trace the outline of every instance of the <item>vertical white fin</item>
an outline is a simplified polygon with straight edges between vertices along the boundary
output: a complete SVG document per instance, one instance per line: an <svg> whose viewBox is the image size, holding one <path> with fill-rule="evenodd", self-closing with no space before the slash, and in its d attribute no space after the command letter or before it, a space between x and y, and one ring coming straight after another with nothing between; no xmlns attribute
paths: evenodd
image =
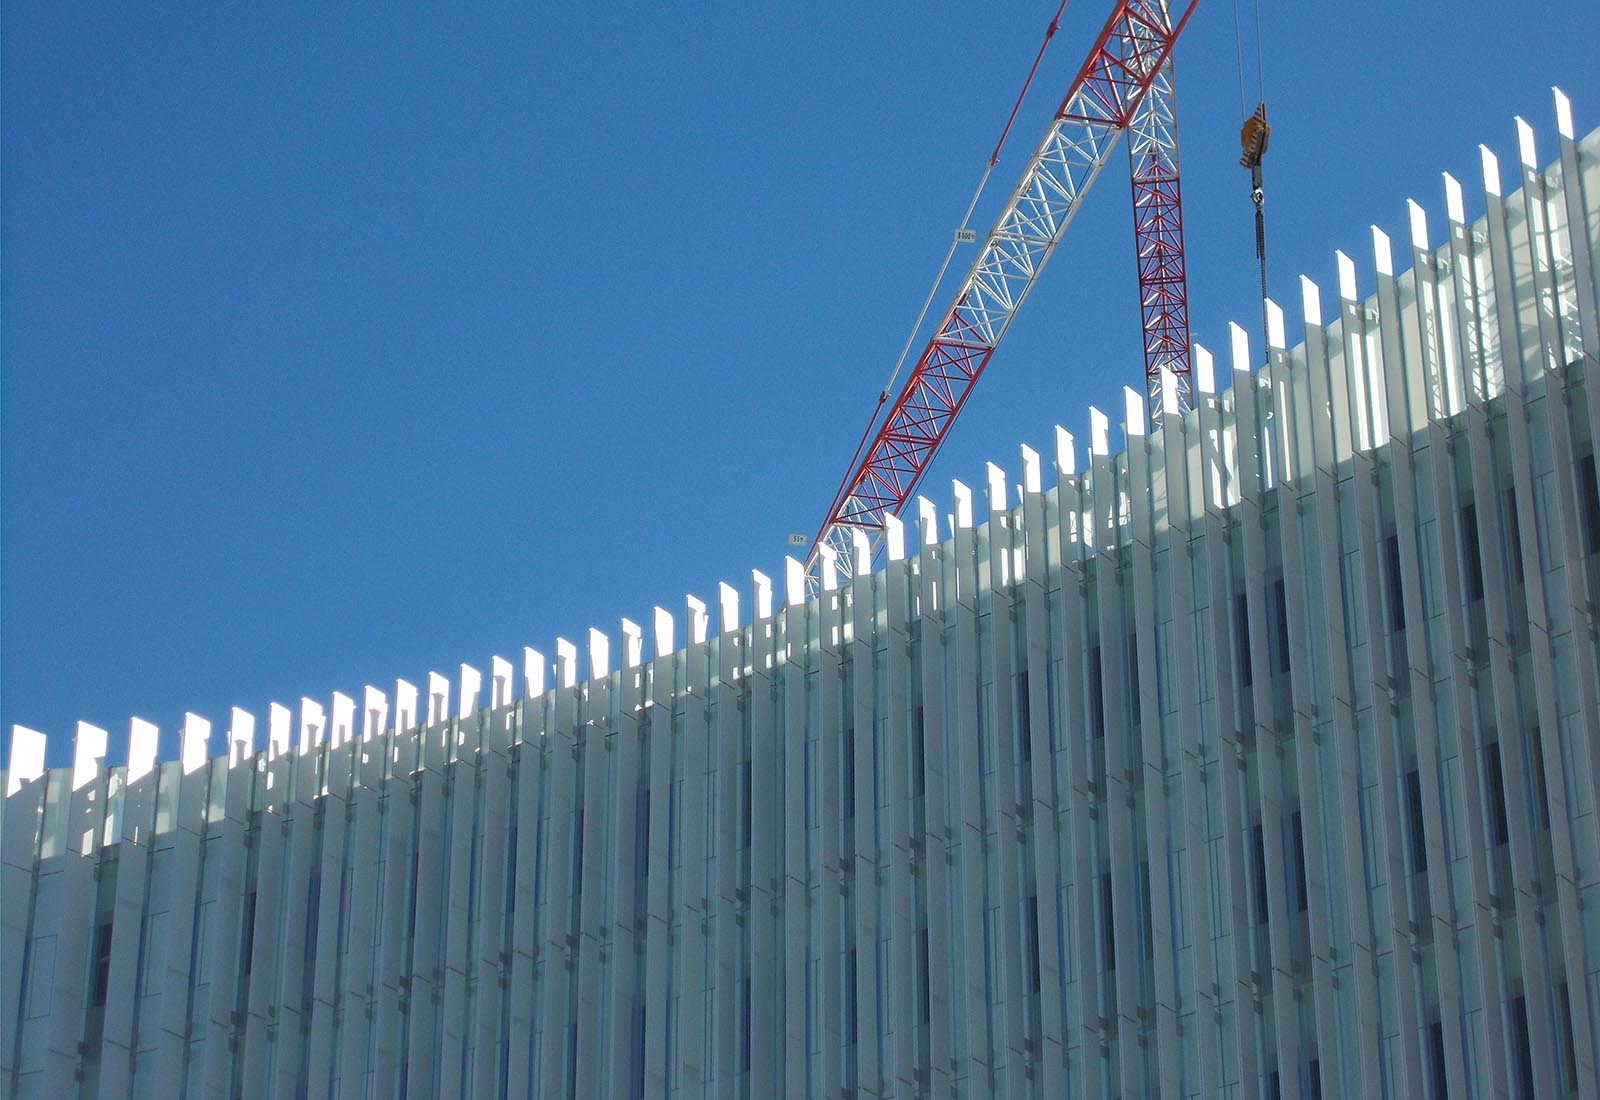
<svg viewBox="0 0 1600 1100"><path fill-rule="evenodd" d="M834 548L826 544L821 544L817 547L819 556L819 575L821 586L824 591L835 591L838 587L838 575L837 552Z"/></svg>
<svg viewBox="0 0 1600 1100"><path fill-rule="evenodd" d="M556 644L557 685L560 688L574 688L578 679L578 651L575 644L563 638L557 637Z"/></svg>
<svg viewBox="0 0 1600 1100"><path fill-rule="evenodd" d="M547 680L548 664L543 654L531 647L523 647L523 661L524 699L534 699L544 694L547 689Z"/></svg>
<svg viewBox="0 0 1600 1100"><path fill-rule="evenodd" d="M130 785L152 772L155 768L158 744L158 729L154 724L140 718L133 718L130 722L130 729L127 758L126 782Z"/></svg>
<svg viewBox="0 0 1600 1100"><path fill-rule="evenodd" d="M1215 368L1213 356L1209 349L1196 342L1193 346L1193 370L1196 393L1206 397L1216 395Z"/></svg>
<svg viewBox="0 0 1600 1100"><path fill-rule="evenodd" d="M1538 166L1534 132L1531 126L1519 116L1515 120L1518 136L1519 155L1523 167L1536 171Z"/></svg>
<svg viewBox="0 0 1600 1100"><path fill-rule="evenodd" d="M589 679L594 680L602 679L610 674L610 641L608 635L591 626L588 630L588 646L590 670Z"/></svg>
<svg viewBox="0 0 1600 1100"><path fill-rule="evenodd" d="M1109 418L1096 407L1091 405L1089 409L1091 435L1090 446L1091 459L1097 456L1108 456L1110 451Z"/></svg>
<svg viewBox="0 0 1600 1100"><path fill-rule="evenodd" d="M1251 361L1248 332L1235 322L1229 322L1232 368L1235 373L1248 373L1251 368Z"/></svg>
<svg viewBox="0 0 1600 1100"><path fill-rule="evenodd" d="M1281 307L1271 298L1265 298L1264 303L1267 320L1267 336L1269 348L1279 350L1284 350L1286 343L1286 339L1284 313Z"/></svg>
<svg viewBox="0 0 1600 1100"><path fill-rule="evenodd" d="M994 462L986 462L986 494L989 513L1002 512L1007 509L1007 478L1005 472Z"/></svg>
<svg viewBox="0 0 1600 1100"><path fill-rule="evenodd" d="M232 707L228 734L229 750L229 768L238 767L252 756L254 749L255 716L239 707Z"/></svg>
<svg viewBox="0 0 1600 1100"><path fill-rule="evenodd" d="M708 639L709 617L706 602L692 595L686 596L688 645L701 645Z"/></svg>
<svg viewBox="0 0 1600 1100"><path fill-rule="evenodd" d="M938 544L938 515L936 506L927 497L918 496L918 521L922 545L931 546Z"/></svg>
<svg viewBox="0 0 1600 1100"><path fill-rule="evenodd" d="M44 733L14 724L7 771L7 797L17 793L25 783L38 781L44 773L46 738Z"/></svg>
<svg viewBox="0 0 1600 1100"><path fill-rule="evenodd" d="M334 748L353 740L354 732L355 699L335 691L331 701L331 743Z"/></svg>
<svg viewBox="0 0 1600 1100"><path fill-rule="evenodd" d="M1131 439L1148 435L1146 396L1131 388L1125 386L1123 391L1125 408L1123 426L1125 437Z"/></svg>
<svg viewBox="0 0 1600 1100"><path fill-rule="evenodd" d="M448 714L449 692L449 680L440 673L430 671L428 678L427 705L426 724L430 726L445 719Z"/></svg>
<svg viewBox="0 0 1600 1100"><path fill-rule="evenodd" d="M467 718L477 711L477 701L482 685L482 676L481 671L462 662L460 666L460 693L458 701L458 718Z"/></svg>
<svg viewBox="0 0 1600 1100"><path fill-rule="evenodd" d="M853 571L855 575L862 576L870 574L872 569L872 551L869 538L861 528L851 527L850 532L852 548L852 555Z"/></svg>
<svg viewBox="0 0 1600 1100"><path fill-rule="evenodd" d="M269 705L268 760L272 761L288 754L291 746L291 714L288 708L278 703L273 703Z"/></svg>
<svg viewBox="0 0 1600 1100"><path fill-rule="evenodd" d="M1558 135L1565 140L1573 140L1575 135L1571 104L1569 99L1560 87L1552 87L1557 124Z"/></svg>
<svg viewBox="0 0 1600 1100"><path fill-rule="evenodd" d="M512 700L514 672L510 661L500 656L491 656L491 708L496 709L508 705Z"/></svg>
<svg viewBox="0 0 1600 1100"><path fill-rule="evenodd" d="M1022 470L1022 486L1025 493L1032 494L1039 493L1042 488L1042 462L1040 454L1028 445L1024 444L1020 448L1020 458Z"/></svg>
<svg viewBox="0 0 1600 1100"><path fill-rule="evenodd" d="M1312 327L1319 327L1323 324L1320 298L1320 291L1317 285L1307 276L1303 274L1300 277L1302 296L1302 307L1305 323Z"/></svg>
<svg viewBox="0 0 1600 1100"><path fill-rule="evenodd" d="M180 766L183 774L190 774L204 767L207 761L211 722L192 713L186 713L180 733Z"/></svg>
<svg viewBox="0 0 1600 1100"><path fill-rule="evenodd" d="M1420 205L1412 199L1407 198L1408 215L1412 246L1416 249L1424 251L1428 249L1428 233L1426 213Z"/></svg>
<svg viewBox="0 0 1600 1100"><path fill-rule="evenodd" d="M760 571L752 570L752 581L753 617L763 620L771 618L774 612L773 593L773 581Z"/></svg>
<svg viewBox="0 0 1600 1100"><path fill-rule="evenodd" d="M1335 255L1338 274L1339 293L1341 301L1353 303L1359 300L1356 277L1356 271L1354 262L1348 255L1341 251L1336 251Z"/></svg>
<svg viewBox="0 0 1600 1100"><path fill-rule="evenodd" d="M1465 215L1463 191L1461 184L1452 174L1446 172L1442 174L1446 197L1447 215L1448 220L1454 225L1465 225Z"/></svg>
<svg viewBox="0 0 1600 1100"><path fill-rule="evenodd" d="M973 527L974 523L972 490L960 480L952 480L953 521L956 528L964 530Z"/></svg>
<svg viewBox="0 0 1600 1100"><path fill-rule="evenodd" d="M654 655L657 659L671 654L675 649L675 624L671 613L656 605L653 609L653 635Z"/></svg>
<svg viewBox="0 0 1600 1100"><path fill-rule="evenodd" d="M1161 412L1163 417L1180 415L1179 389L1177 374L1165 365L1159 368L1159 377Z"/></svg>
<svg viewBox="0 0 1600 1100"><path fill-rule="evenodd" d="M719 623L719 633L729 633L739 630L739 599L737 591L730 585L725 582L719 582L718 587Z"/></svg>
<svg viewBox="0 0 1600 1100"><path fill-rule="evenodd" d="M1394 269L1390 237L1374 224L1371 228L1372 235L1375 267L1380 275L1392 277L1394 273Z"/></svg>
<svg viewBox="0 0 1600 1100"><path fill-rule="evenodd" d="M307 754L323 742L326 725L325 710L321 704L307 697L302 697L300 705L301 716L297 751L301 754Z"/></svg>
<svg viewBox="0 0 1600 1100"><path fill-rule="evenodd" d="M1502 193L1498 160L1497 156L1485 146L1479 145L1484 187L1487 193L1495 197L1501 197Z"/></svg>
<svg viewBox="0 0 1600 1100"><path fill-rule="evenodd" d="M419 697L419 688L406 680L397 680L395 696L395 733L401 733L411 730L417 725Z"/></svg>
<svg viewBox="0 0 1600 1100"><path fill-rule="evenodd" d="M785 561L785 607L794 607L802 605L805 601L805 566L792 556L786 556Z"/></svg>
<svg viewBox="0 0 1600 1100"><path fill-rule="evenodd" d="M362 739L363 743L369 742L383 733L387 725L388 703L386 695L374 686L369 685L364 688L363 697L363 708Z"/></svg>
<svg viewBox="0 0 1600 1100"><path fill-rule="evenodd" d="M1063 476L1071 476L1077 472L1074 435L1058 424L1055 428L1056 458L1056 464L1058 475Z"/></svg>
<svg viewBox="0 0 1600 1100"><path fill-rule="evenodd" d="M619 624L623 640L622 653L623 658L622 667L626 669L632 669L642 665L643 640L642 627L630 620L624 617Z"/></svg>
<svg viewBox="0 0 1600 1100"><path fill-rule="evenodd" d="M892 562L904 561L906 556L905 524L900 518L886 511L884 517L885 546L887 559Z"/></svg>
<svg viewBox="0 0 1600 1100"><path fill-rule="evenodd" d="M100 768L106 755L109 738L108 731L85 722L79 721L75 739L72 790L77 791L94 782L99 774Z"/></svg>

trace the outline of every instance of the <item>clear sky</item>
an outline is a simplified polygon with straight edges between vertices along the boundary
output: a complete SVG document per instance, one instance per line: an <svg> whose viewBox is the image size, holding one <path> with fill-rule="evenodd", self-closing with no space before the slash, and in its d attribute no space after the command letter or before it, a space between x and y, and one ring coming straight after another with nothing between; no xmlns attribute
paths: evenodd
<svg viewBox="0 0 1600 1100"><path fill-rule="evenodd" d="M52 764L66 761L78 718L110 728L115 757L133 714L173 731L189 709L225 727L229 709L383 686L573 638L730 583L746 592L752 567L780 577L787 533L815 531L1030 63L1055 3L794 5L87 4L61 0L7 0L0 66L0 720L47 731ZM1261 49L1273 137L1266 165L1271 290L1299 324L1299 273L1333 287L1335 248L1352 254L1370 288L1370 222L1405 244L1408 195L1443 225L1442 170L1478 194L1478 142L1497 150L1515 180L1515 114L1536 125L1542 161L1555 156L1550 84L1571 94L1580 133L1600 125L1600 3L1409 3L1262 4ZM1142 384L1126 164L1120 154L1101 178L923 484L943 504L951 477L981 486L986 459L1015 470L1019 442L1047 450L1056 422L1085 437L1090 403L1118 416L1121 386ZM1193 337L1222 350L1233 318L1254 329L1259 313L1247 174L1236 164L1241 113L1233 3L1201 4L1176 56ZM986 229L1105 17L1106 3L1072 2L973 225ZM1258 96L1253 2L1241 0L1248 107Z"/></svg>

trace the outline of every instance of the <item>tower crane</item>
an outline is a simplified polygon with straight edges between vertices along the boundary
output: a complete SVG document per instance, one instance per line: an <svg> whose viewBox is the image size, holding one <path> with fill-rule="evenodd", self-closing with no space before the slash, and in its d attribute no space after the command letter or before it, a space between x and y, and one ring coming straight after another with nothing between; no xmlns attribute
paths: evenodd
<svg viewBox="0 0 1600 1100"><path fill-rule="evenodd" d="M1159 419L1161 376L1167 370L1178 380L1180 413L1189 407L1189 335L1171 52L1199 0L1188 0L1175 19L1169 0L1118 0L928 343L880 422L887 391L808 551L808 574L815 579L823 546L834 550L837 562L853 568L852 529L864 530L877 551L885 515L899 510L909 499L1096 177L1127 133L1147 383L1152 415Z"/></svg>

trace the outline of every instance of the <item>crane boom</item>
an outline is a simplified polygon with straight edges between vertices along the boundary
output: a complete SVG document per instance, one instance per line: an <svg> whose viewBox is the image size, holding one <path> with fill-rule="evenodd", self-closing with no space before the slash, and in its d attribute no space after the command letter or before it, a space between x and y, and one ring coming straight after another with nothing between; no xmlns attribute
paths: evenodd
<svg viewBox="0 0 1600 1100"><path fill-rule="evenodd" d="M1151 86L1167 66L1173 46L1199 0L1190 0L1175 21L1167 0L1118 0L1091 50L935 331L867 448L840 485L808 554L808 570L814 574L821 546L833 547L841 563L853 563L851 529L865 529L876 543L885 514L901 507L909 498L1070 221Z"/></svg>
<svg viewBox="0 0 1600 1100"><path fill-rule="evenodd" d="M1177 386L1178 413L1190 409L1190 347L1172 60L1168 58L1137 107L1129 127L1128 146L1148 402L1152 422L1159 422L1163 413L1162 371L1171 371Z"/></svg>

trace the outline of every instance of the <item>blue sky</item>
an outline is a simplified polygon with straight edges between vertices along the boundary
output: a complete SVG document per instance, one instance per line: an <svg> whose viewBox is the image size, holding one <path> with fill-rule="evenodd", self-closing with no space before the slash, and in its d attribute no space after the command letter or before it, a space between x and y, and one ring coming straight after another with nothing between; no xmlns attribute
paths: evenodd
<svg viewBox="0 0 1600 1100"><path fill-rule="evenodd" d="M1055 4L681 5L112 5L10 0L0 55L0 723L44 729L62 763L78 718L110 728L115 755L133 714L173 731L189 709L225 727L228 711L446 672L632 618L781 567L787 532L815 530L1025 74ZM1298 274L1333 285L1335 248L1351 253L1370 286L1369 223L1404 241L1408 195L1442 225L1441 170L1478 189L1477 142L1514 164L1514 114L1530 119L1553 158L1552 83L1571 94L1580 133L1600 125L1600 4L1405 4L1264 5L1262 43L1273 138L1266 165L1272 290L1298 324ZM943 502L952 477L980 485L986 459L1014 469L1019 442L1045 449L1057 422L1084 436L1090 403L1113 412L1141 371L1125 158L1101 177L924 483ZM1259 317L1247 175L1238 165L1239 90L1231 3L1202 3L1177 54L1193 337L1220 350L1229 320ZM1105 16L1106 4L1072 3L973 224L986 229ZM1243 3L1249 105L1257 94L1251 4Z"/></svg>

